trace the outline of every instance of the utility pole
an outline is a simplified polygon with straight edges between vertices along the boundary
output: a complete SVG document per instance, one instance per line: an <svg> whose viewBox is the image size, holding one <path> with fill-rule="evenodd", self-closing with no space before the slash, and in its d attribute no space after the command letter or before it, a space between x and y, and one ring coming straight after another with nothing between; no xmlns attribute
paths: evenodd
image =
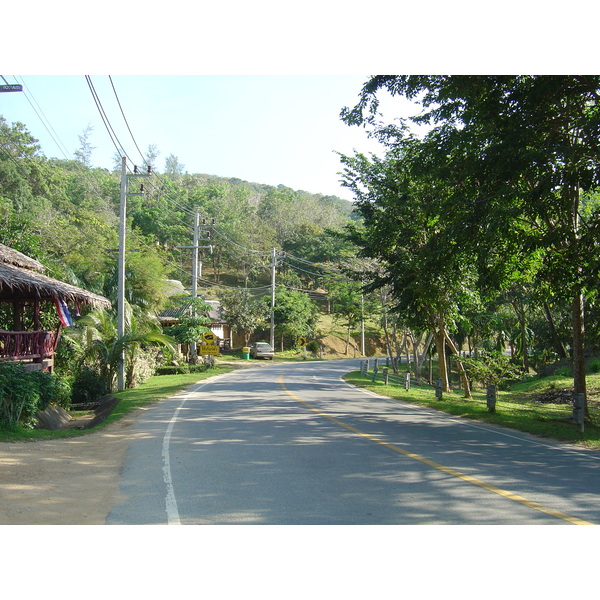
<svg viewBox="0 0 600 600"><path fill-rule="evenodd" d="M126 241L126 204L128 195L143 195L143 184L138 193L128 193L129 178L136 177L150 177L152 173L151 167L149 165L147 173L139 173L137 167L134 167L134 173L130 174L126 174L126 157L121 158L120 207L119 243L118 266L118 287L117 310L117 332L118 340L122 340L125 335L125 263ZM124 349L121 349L118 371L118 391L125 390L125 360Z"/></svg>
<svg viewBox="0 0 600 600"><path fill-rule="evenodd" d="M194 219L193 246L175 246L180 249L185 248L193 250L192 257L192 296L195 300L197 296L198 282L199 275L201 275L202 263L198 258L198 249L210 249L212 254L213 249L213 245L201 246L199 245L200 237L200 226L199 213L196 211ZM193 340L190 344L190 353L195 363L197 354L197 342ZM195 303L192 310L192 316L196 316ZM210 241L210 231L206 232ZM206 225L206 219L203 219L203 226ZM213 218L212 225L215 225L215 220Z"/></svg>
<svg viewBox="0 0 600 600"><path fill-rule="evenodd" d="M270 344L273 348L275 347L274 324L274 318L275 296L275 280L276 258L276 250L277 249L273 248L272 258L271 273L271 309L270 332Z"/></svg>
<svg viewBox="0 0 600 600"><path fill-rule="evenodd" d="M199 213L195 212L194 229L193 247L192 262L192 296L195 300L197 296L198 266L198 250L199 228ZM192 357L192 361L195 365L197 361L197 344L194 339L190 344L190 353ZM194 302L192 310L192 316L196 317L196 307Z"/></svg>
<svg viewBox="0 0 600 600"><path fill-rule="evenodd" d="M364 310L364 294L361 294L361 353L364 357L365 355L365 331Z"/></svg>

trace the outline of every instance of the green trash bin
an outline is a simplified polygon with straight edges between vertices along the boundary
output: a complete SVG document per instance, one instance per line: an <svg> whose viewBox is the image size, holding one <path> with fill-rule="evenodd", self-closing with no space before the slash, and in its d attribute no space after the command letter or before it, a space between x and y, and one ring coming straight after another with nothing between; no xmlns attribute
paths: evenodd
<svg viewBox="0 0 600 600"><path fill-rule="evenodd" d="M242 355L243 359L248 360L250 359L250 348L248 347L243 347L242 350Z"/></svg>

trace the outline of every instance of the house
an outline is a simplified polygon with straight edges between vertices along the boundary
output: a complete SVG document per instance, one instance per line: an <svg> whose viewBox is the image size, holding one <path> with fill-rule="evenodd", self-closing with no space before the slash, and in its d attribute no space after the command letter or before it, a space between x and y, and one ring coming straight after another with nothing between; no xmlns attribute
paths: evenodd
<svg viewBox="0 0 600 600"><path fill-rule="evenodd" d="M49 277L43 274L44 266L37 261L0 243L0 303L12 305L13 327L12 331L0 330L0 361L17 361L25 364L30 369L53 370L54 355L60 336L61 327L69 324L70 315L68 309L69 304L78 313L80 308L89 306L93 307L102 306L110 308L111 304L108 299L71 285ZM40 307L45 303L55 304L59 317L59 323L56 331L45 331L40 329ZM26 319L32 323L32 329L26 331L24 324Z"/></svg>
<svg viewBox="0 0 600 600"><path fill-rule="evenodd" d="M219 345L224 350L229 350L231 346L231 328L227 322L222 318L220 310L220 302L215 300L204 300L204 302L210 306L210 310L204 315L211 320L205 325L217 336ZM192 314L192 308L193 300L192 296L186 296L178 299L175 306L162 312L158 317L163 327L168 327L177 324L181 318Z"/></svg>

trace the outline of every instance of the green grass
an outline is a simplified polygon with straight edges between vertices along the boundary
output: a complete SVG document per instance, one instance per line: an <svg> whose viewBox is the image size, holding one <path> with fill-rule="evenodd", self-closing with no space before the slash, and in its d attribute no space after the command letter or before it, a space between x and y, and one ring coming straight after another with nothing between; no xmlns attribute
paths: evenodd
<svg viewBox="0 0 600 600"><path fill-rule="evenodd" d="M556 376L543 379L531 379L515 384L509 391L499 391L495 413L488 412L485 391L473 390L471 399L465 399L462 391L444 393L441 400L436 398L434 390L431 386L417 386L413 383L410 390L406 391L403 385L385 385L382 381L371 382L371 375L366 377L358 371L347 374L344 379L349 383L391 398L433 408L457 416L493 424L536 435L582 445L600 450L600 409L595 398L600 385L600 377L593 375L588 376L590 409L592 422L586 421L584 433L580 433L571 418L572 406L568 404L541 404L533 401L536 396L550 389L572 388L572 379Z"/></svg>
<svg viewBox="0 0 600 600"><path fill-rule="evenodd" d="M154 376L147 382L135 388L113 393L120 401L105 421L93 429L81 430L60 430L56 431L42 430L33 430L20 427L13 430L0 429L0 442L33 441L64 438L80 436L99 429L119 419L135 410L175 395L201 380L220 374L229 372L235 368L225 365L200 373Z"/></svg>

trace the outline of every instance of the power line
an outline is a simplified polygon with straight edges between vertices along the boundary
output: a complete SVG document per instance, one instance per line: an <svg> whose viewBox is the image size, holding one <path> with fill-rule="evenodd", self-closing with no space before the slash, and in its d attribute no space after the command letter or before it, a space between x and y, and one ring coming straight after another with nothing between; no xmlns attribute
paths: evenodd
<svg viewBox="0 0 600 600"><path fill-rule="evenodd" d="M119 107L124 120L128 130L135 145L143 160L146 161L134 137L122 107L118 96L111 76L109 74L109 79L114 93Z"/></svg>
<svg viewBox="0 0 600 600"><path fill-rule="evenodd" d="M132 164L136 164L127 154L113 129L107 116L89 75L86 75L85 78L93 98L112 142L120 156L126 156Z"/></svg>

